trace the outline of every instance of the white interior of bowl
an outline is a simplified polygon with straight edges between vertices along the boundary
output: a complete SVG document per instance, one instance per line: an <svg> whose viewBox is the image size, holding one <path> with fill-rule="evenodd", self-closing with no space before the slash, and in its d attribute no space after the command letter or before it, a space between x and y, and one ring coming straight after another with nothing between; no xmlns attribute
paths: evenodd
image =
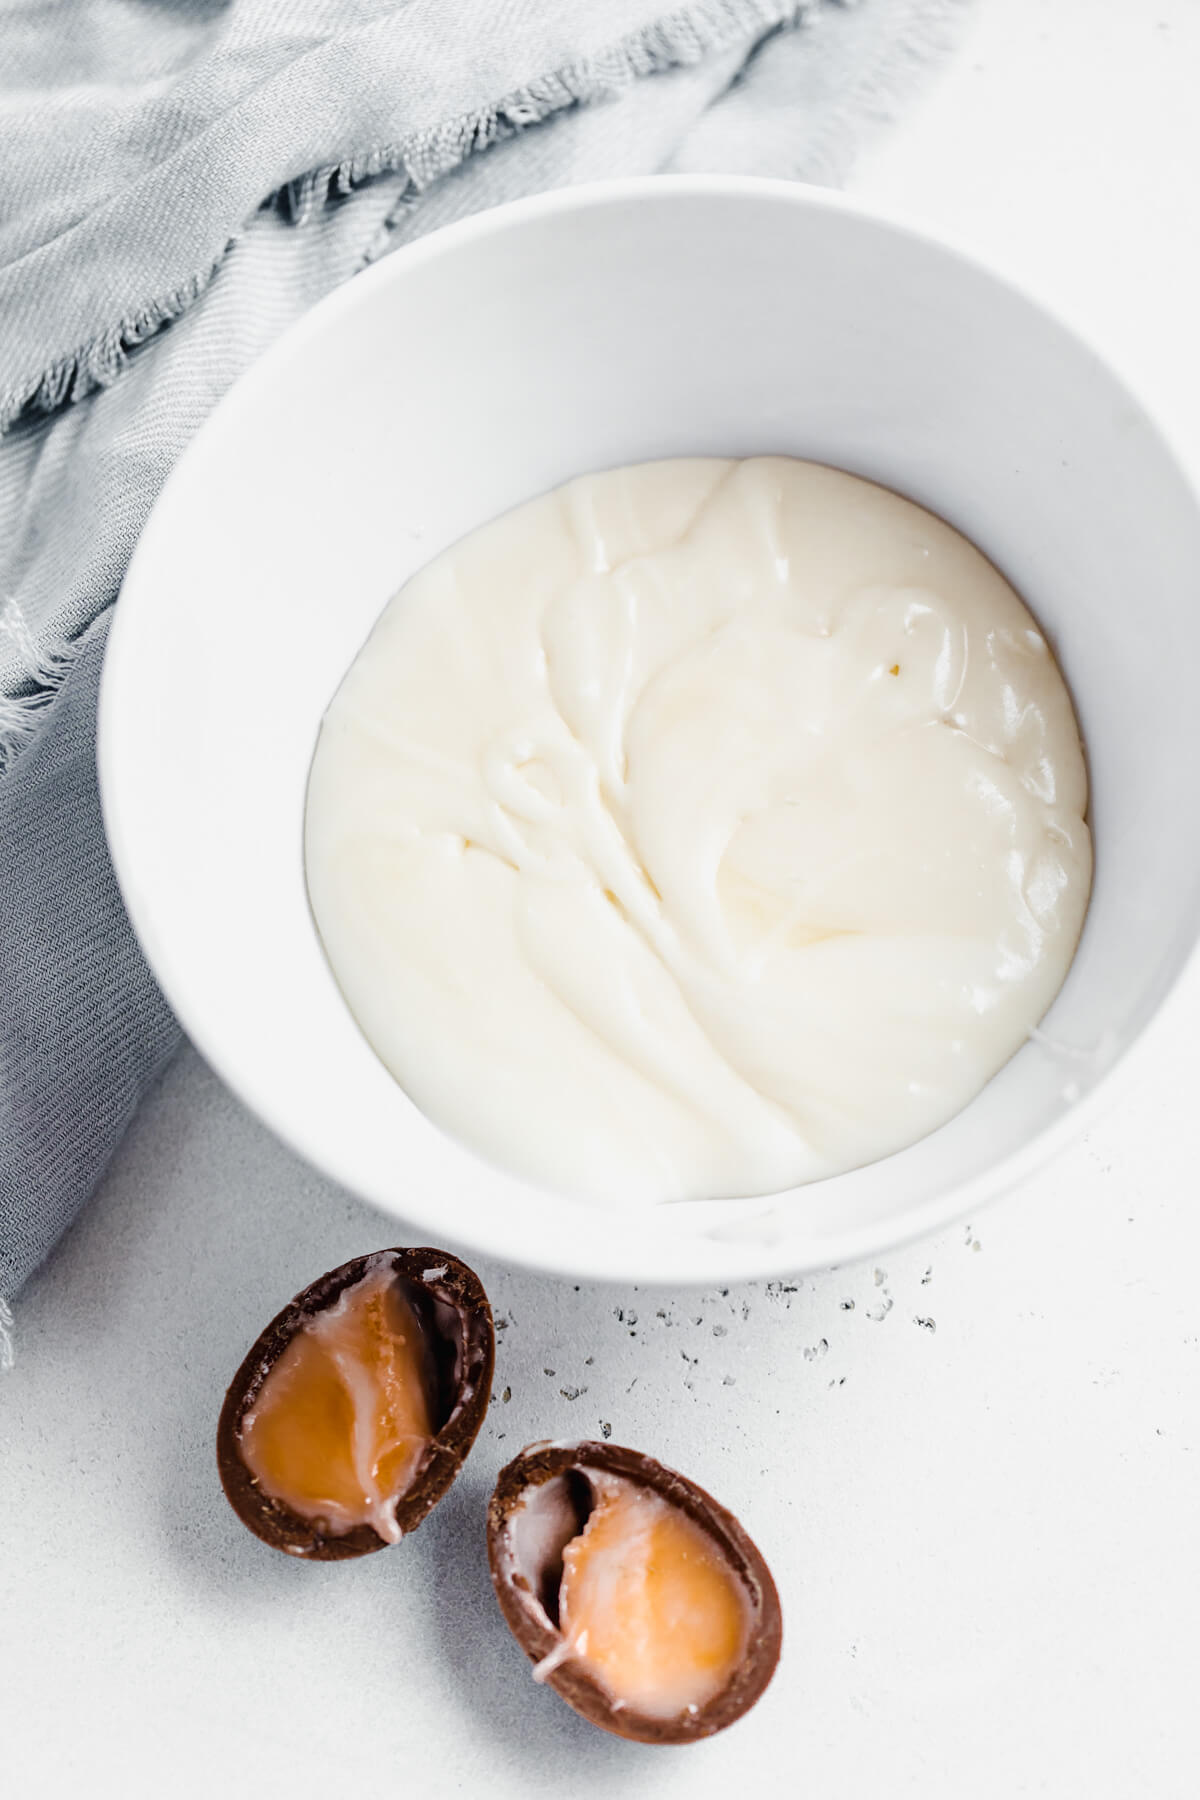
<svg viewBox="0 0 1200 1800"><path fill-rule="evenodd" d="M1168 449L1121 385L1073 335L1024 296L949 248L825 195L783 184L690 179L620 184L524 203L441 234L381 264L315 310L219 406L172 478L137 549L110 641L102 698L100 757L105 818L130 915L166 994L200 1048L244 1099L302 1153L426 1238L579 1275L700 1281L821 1266L875 1250L977 1204L1051 1149L1166 993L1196 938L1200 840L1190 821L1200 725L1193 684L1200 661L1200 511ZM306 904L300 845L305 779L322 710L384 603L414 569L477 523L579 472L655 457L764 452L819 458L884 482L940 512L987 551L1021 591L1051 639L1073 691L1090 758L1096 882L1080 953L1044 1029L965 1112L927 1140L879 1164L774 1199L610 1215L511 1180L441 1135L404 1097L356 1030L322 957Z"/></svg>

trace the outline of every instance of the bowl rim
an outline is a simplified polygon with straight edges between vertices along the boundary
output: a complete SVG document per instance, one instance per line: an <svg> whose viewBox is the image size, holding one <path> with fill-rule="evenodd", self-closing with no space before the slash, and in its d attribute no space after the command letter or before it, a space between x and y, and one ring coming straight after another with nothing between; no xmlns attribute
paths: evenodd
<svg viewBox="0 0 1200 1800"><path fill-rule="evenodd" d="M1127 1084L1139 1063L1152 1027L1198 955L1200 907L1194 908L1187 951L1144 1019L1091 1089L1057 1119L968 1181L950 1184L893 1216L813 1240L721 1239L718 1269L671 1271L672 1239L656 1234L613 1232L602 1264L585 1268L535 1243L509 1241L500 1209L496 1225L461 1236L433 1205L399 1209L391 1197L348 1180L315 1133L260 1086L256 1073L208 1023L202 999L187 973L187 958L159 936L137 878L137 848L126 829L119 781L115 775L118 699L127 648L138 628L137 607L118 604L141 568L144 525L121 586L105 650L98 703L96 754L102 816L116 878L134 934L184 1032L225 1084L277 1138L325 1176L418 1233L432 1232L450 1248L564 1279L682 1288L817 1272L879 1256L970 1217L1032 1175L1081 1135ZM961 263L1071 337L1117 390L1177 476L1200 517L1200 486L1170 432L1151 412L1111 351L1101 348L1069 313L947 232L897 208L790 179L749 175L667 174L611 178L527 196L476 213L393 251L329 293L293 323L229 386L180 455L151 510L151 516L187 477L195 446L232 411L253 403L258 389L311 339L322 335L373 293L433 259L533 220L597 208L665 198L743 198L854 217L864 224L917 243ZM761 1204L770 1208L781 1196L762 1196Z"/></svg>

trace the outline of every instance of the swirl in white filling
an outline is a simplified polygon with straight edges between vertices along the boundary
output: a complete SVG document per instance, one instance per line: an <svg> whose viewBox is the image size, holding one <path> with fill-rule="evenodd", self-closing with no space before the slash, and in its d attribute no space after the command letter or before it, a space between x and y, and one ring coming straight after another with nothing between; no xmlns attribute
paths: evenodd
<svg viewBox="0 0 1200 1800"><path fill-rule="evenodd" d="M1092 877L1084 760L1070 698L1045 640L1012 588L973 546L941 520L887 490L818 464L767 458L662 462L581 478L484 526L434 560L389 605L329 707L313 762L305 827L308 889L324 948L350 1007L381 1059L430 1118L499 1163L547 1185L614 1204L769 1192L865 1163L913 1142L961 1109L1023 1042L1059 989L1077 944Z"/></svg>

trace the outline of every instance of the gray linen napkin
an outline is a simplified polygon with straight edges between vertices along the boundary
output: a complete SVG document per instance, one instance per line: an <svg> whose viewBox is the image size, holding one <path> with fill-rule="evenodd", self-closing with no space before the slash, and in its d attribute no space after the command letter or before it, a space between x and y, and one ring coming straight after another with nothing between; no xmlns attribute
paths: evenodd
<svg viewBox="0 0 1200 1800"><path fill-rule="evenodd" d="M108 616L138 532L179 451L232 380L307 306L376 257L448 221L527 192L619 174L717 168L836 181L868 122L891 111L913 72L939 48L965 0L700 0L669 10L656 0L262 0L61 0L51 9L0 0L0 852L0 1358L6 1306L94 1187L146 1087L174 1049L179 1032L133 941L112 876L99 815L93 755L95 704ZM230 704L245 680L231 646Z"/></svg>

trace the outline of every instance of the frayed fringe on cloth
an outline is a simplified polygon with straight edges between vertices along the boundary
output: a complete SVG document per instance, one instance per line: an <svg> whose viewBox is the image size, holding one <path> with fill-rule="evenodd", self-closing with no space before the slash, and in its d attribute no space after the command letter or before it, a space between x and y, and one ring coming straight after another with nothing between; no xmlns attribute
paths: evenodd
<svg viewBox="0 0 1200 1800"><path fill-rule="evenodd" d="M43 718L66 679L78 655L78 644L61 638L49 644L38 644L13 600L0 607L0 633L12 639L18 647L24 680L23 688L16 693L0 691L0 777L16 756L35 735Z"/></svg>
<svg viewBox="0 0 1200 1800"><path fill-rule="evenodd" d="M235 240L231 240L206 269L194 275L167 295L148 303L67 356L60 358L31 382L8 389L0 397L0 435L26 410L49 413L113 382L125 367L129 351L158 332L162 326L179 317L206 289Z"/></svg>
<svg viewBox="0 0 1200 1800"><path fill-rule="evenodd" d="M44 716L62 686L69 664L69 659L58 663L43 676L37 689L26 694L11 696L0 692L0 777L4 774L19 753L35 735Z"/></svg>
<svg viewBox="0 0 1200 1800"><path fill-rule="evenodd" d="M11 1370L15 1362L14 1322L11 1310L5 1301L0 1297L0 1372Z"/></svg>
<svg viewBox="0 0 1200 1800"><path fill-rule="evenodd" d="M957 45L971 0L911 0L898 33L881 41L876 56L866 62L823 132L805 148L803 179L818 185L835 185L843 180L866 131L893 124L921 81ZM855 7L867 0L836 0L842 7Z"/></svg>
<svg viewBox="0 0 1200 1800"><path fill-rule="evenodd" d="M540 77L485 107L414 138L319 168L287 184L269 199L300 226L326 203L381 175L403 173L409 196L417 194L477 152L568 109L614 97L645 77L693 65L744 40L749 44L773 30L801 25L815 16L824 0L700 0L619 41L600 54ZM58 361L39 376L0 394L0 433L27 410L50 412L114 381L126 364L128 351L180 316L207 288L236 239L232 239L215 259L171 292L151 302Z"/></svg>
<svg viewBox="0 0 1200 1800"><path fill-rule="evenodd" d="M802 25L814 18L825 0L706 0L702 4L669 15L600 53L532 81L485 110L453 120L415 141L384 147L368 155L313 171L279 191L278 202L295 222L304 223L318 207L382 173L404 173L409 197L421 192L475 154L561 112L615 98L642 79L692 66L745 40L749 45L770 32Z"/></svg>

